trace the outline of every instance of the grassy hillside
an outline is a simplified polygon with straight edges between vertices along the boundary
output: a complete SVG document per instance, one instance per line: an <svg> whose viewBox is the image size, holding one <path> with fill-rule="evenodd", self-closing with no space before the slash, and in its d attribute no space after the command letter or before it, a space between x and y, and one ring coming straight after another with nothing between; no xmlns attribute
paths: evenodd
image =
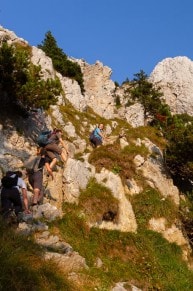
<svg viewBox="0 0 193 291"><path fill-rule="evenodd" d="M72 284L68 281L66 275L58 267L54 262L50 261L45 261L43 257L43 251L34 241L32 237L21 236L12 229L7 227L0 219L0 230L1 234L0 239L0 258L1 262L0 267L0 290L11 290L16 291L20 290L25 291L38 291L59 290L75 290Z"/></svg>
<svg viewBox="0 0 193 291"><path fill-rule="evenodd" d="M130 283L144 290L193 290L193 273L188 269L186 264L182 259L182 253L180 248L175 244L170 244L158 233L148 230L143 226L136 234L130 233L123 233L116 231L111 231L88 227L88 218L84 213L83 206L81 202L84 197L85 193L82 193L80 200L80 206L65 204L64 209L65 214L63 219L53 224L53 232L59 230L65 240L69 242L82 256L86 258L89 269L80 274L79 285L79 290L110 290L118 282L127 282L128 291ZM101 266L97 268L97 261L101 259ZM150 204L146 211L153 207ZM93 197L94 202L97 197Z"/></svg>

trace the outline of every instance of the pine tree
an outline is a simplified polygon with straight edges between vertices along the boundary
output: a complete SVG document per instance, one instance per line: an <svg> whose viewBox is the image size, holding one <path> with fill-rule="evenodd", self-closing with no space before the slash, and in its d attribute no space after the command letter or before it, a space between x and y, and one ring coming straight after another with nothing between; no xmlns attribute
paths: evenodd
<svg viewBox="0 0 193 291"><path fill-rule="evenodd" d="M82 94L83 92L84 94L84 88L83 75L80 66L76 63L69 60L67 56L63 51L61 48L59 48L55 39L50 31L48 31L45 35L45 39L43 40L41 45L38 45L39 48L43 50L46 54L48 56L51 58L53 63L54 69L60 73L64 76L71 78L77 81L80 86Z"/></svg>
<svg viewBox="0 0 193 291"><path fill-rule="evenodd" d="M132 83L132 88L130 89L131 99L136 100L142 104L144 108L145 117L146 119L149 117L153 118L157 115L155 114L161 113L162 110L163 112L163 101L161 101L161 97L164 95L160 92L160 89L154 88L153 84L152 83L148 81L148 77L144 72L142 69L139 73L134 74L135 78L132 80L131 85Z"/></svg>

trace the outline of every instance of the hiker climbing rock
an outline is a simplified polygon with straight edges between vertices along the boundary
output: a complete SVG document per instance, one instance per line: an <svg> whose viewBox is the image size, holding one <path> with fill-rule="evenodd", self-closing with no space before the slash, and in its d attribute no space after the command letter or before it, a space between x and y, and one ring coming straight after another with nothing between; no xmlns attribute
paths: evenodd
<svg viewBox="0 0 193 291"><path fill-rule="evenodd" d="M28 180L33 189L33 193L32 206L39 204L41 204L43 199L43 170L45 165L47 171L52 178L53 180L53 174L52 170L50 166L50 159L46 154L46 150L44 149L39 150L41 151L37 151L37 157L30 159L24 163L26 170L28 178Z"/></svg>
<svg viewBox="0 0 193 291"><path fill-rule="evenodd" d="M95 128L91 134L90 139L91 144L95 147L96 147L103 144L105 137L103 130L104 130L104 126L102 123L100 124Z"/></svg>
<svg viewBox="0 0 193 291"><path fill-rule="evenodd" d="M22 177L23 175L24 174L20 171L15 171L12 177L14 177L14 174L18 176L17 186L21 192L22 198L24 209L24 213L26 214L30 214L28 199L27 194L27 187L25 182Z"/></svg>
<svg viewBox="0 0 193 291"><path fill-rule="evenodd" d="M1 180L1 187L2 185L1 194L1 211L4 219L8 219L12 212L14 212L17 217L19 213L22 212L22 202L18 186L18 176L13 172L10 171L6 173L6 174Z"/></svg>
<svg viewBox="0 0 193 291"><path fill-rule="evenodd" d="M64 163L67 161L68 154L68 150L62 138L62 130L58 129L54 129L49 138L48 141L47 146L46 144L44 148L46 149L47 155L51 158L52 162L51 162L50 166L52 169L55 165L57 161L57 155L59 155ZM62 148L60 146L61 144Z"/></svg>

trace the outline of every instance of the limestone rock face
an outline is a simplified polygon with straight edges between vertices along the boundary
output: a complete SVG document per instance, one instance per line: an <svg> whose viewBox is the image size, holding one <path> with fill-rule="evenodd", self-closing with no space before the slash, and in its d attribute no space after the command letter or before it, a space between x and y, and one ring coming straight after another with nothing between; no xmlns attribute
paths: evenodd
<svg viewBox="0 0 193 291"><path fill-rule="evenodd" d="M58 78L59 77L62 87L63 91L64 89L66 99L70 101L70 102L77 110L82 111L86 107L86 103L85 98L82 94L80 88L79 84L76 81L66 77L61 76L61 74L57 73Z"/></svg>
<svg viewBox="0 0 193 291"><path fill-rule="evenodd" d="M128 92L130 86L128 84L124 83L121 86L116 88L115 92L115 96L119 98L121 106L117 110L117 117L125 120L133 127L145 126L144 125L145 121L144 114L144 110L143 106L139 103L136 102L134 103L130 96ZM128 103L130 103L130 106L128 106Z"/></svg>
<svg viewBox="0 0 193 291"><path fill-rule="evenodd" d="M20 43L24 45L28 45L28 42L22 38L19 38L14 32L4 28L1 25L0 27L0 43L5 40L9 41L8 42L8 44L16 43Z"/></svg>
<svg viewBox="0 0 193 291"><path fill-rule="evenodd" d="M91 107L95 112L104 117L108 119L113 118L114 114L114 99L112 95L115 89L114 82L110 78L112 72L110 68L106 66L103 66L102 62L97 61L94 65L90 65L85 62L80 62L81 67L84 77L84 85L86 93L85 97L87 105Z"/></svg>
<svg viewBox="0 0 193 291"><path fill-rule="evenodd" d="M168 174L165 168L162 153L158 147L149 140L149 139L146 138L142 141L138 140L138 143L144 144L148 149L150 153L154 155L154 157L151 157L151 156L146 159L140 155L136 155L134 159L134 163L138 171L140 171L148 184L153 188L158 190L163 196L164 197L170 197L176 205L179 205L179 192L178 188L174 185L172 180Z"/></svg>
<svg viewBox="0 0 193 291"><path fill-rule="evenodd" d="M43 76L45 79L50 78L55 78L55 70L54 70L51 58L47 57L43 50L39 49L36 47L32 46L32 55L31 59L32 63L36 65L40 65L42 69Z"/></svg>
<svg viewBox="0 0 193 291"><path fill-rule="evenodd" d="M104 118L111 119L116 117L124 119L133 126L135 127L144 125L143 107L139 104L135 104L129 107L124 106L127 101L124 97L124 92L125 88L121 89L117 89L121 99L122 108L116 114L115 101L115 83L110 79L112 71L109 67L105 66L99 61L92 65L88 64L83 60L70 58L70 60L79 64L83 73L85 94L83 94L77 81L64 77L59 73L55 71L51 59L40 49L32 45L32 54L31 59L32 63L38 66L41 66L42 77L46 79L50 78L54 79L58 77L61 83L62 88L65 94L65 98L79 111L84 111L89 107L93 109L93 111ZM29 46L28 42L16 36L14 32L7 30L0 26L0 42L6 39L10 45L16 42L26 46ZM58 105L65 105L64 97L61 94L58 98Z"/></svg>
<svg viewBox="0 0 193 291"><path fill-rule="evenodd" d="M68 202L73 203L78 201L78 198L80 193L80 189L85 189L89 180L93 175L94 167L90 165L85 162L83 162L69 158L65 166L64 173L65 184L64 189L64 199Z"/></svg>
<svg viewBox="0 0 193 291"><path fill-rule="evenodd" d="M131 124L132 127L135 127L144 126L144 110L142 105L138 103L135 104L130 106L125 109L125 117L128 123Z"/></svg>
<svg viewBox="0 0 193 291"><path fill-rule="evenodd" d="M160 86L167 104L170 106L171 110L174 114L188 113L189 115L193 115L193 89L192 91L193 83L193 61L186 57L181 56L173 58L167 58L157 64L150 76L150 81L154 83L155 85Z"/></svg>
<svg viewBox="0 0 193 291"><path fill-rule="evenodd" d="M118 222L116 225L110 222L105 222L104 220L100 226L100 228L112 229L116 229L121 231L125 231L136 232L137 228L137 224L135 218L135 217L132 206L128 199L126 198L124 188L121 181L121 178L117 175L105 169L102 169L101 173L97 173L96 172L95 177L99 184L100 183L107 187L111 190L114 197L118 199L119 203L119 213Z"/></svg>

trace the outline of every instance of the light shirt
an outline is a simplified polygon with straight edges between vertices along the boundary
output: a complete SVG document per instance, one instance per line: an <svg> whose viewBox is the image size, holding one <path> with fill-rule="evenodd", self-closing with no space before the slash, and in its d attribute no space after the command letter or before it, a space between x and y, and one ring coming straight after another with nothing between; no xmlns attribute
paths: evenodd
<svg viewBox="0 0 193 291"><path fill-rule="evenodd" d="M21 189L26 189L27 191L27 187L26 184L22 178L20 177L18 177L17 186L15 186L18 190ZM16 174L12 174L14 175L11 175L11 178L15 178Z"/></svg>

